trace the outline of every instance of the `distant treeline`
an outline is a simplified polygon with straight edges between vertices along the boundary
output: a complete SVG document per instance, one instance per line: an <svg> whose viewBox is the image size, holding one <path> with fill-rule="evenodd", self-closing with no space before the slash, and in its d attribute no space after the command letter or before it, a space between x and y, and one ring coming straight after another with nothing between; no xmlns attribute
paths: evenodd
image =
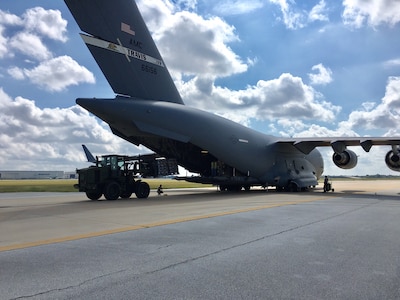
<svg viewBox="0 0 400 300"><path fill-rule="evenodd" d="M367 179L371 180L376 179L400 179L400 176L390 175L383 175L377 174L375 175L363 175L365 176L353 175L349 176L343 175L325 175L328 176L329 178L344 179L357 179L355 180Z"/></svg>

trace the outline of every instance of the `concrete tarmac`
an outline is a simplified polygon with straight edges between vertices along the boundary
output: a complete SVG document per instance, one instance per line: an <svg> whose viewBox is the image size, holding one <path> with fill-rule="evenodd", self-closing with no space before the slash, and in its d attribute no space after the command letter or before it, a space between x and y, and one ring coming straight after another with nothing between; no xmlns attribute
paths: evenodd
<svg viewBox="0 0 400 300"><path fill-rule="evenodd" d="M336 192L324 193L320 190L304 193L280 193L255 190L248 193L219 193L216 189L166 190L167 196L158 196L153 192L148 200L88 201L84 194L44 193L0 194L0 299L65 299L74 298L97 299L236 299L240 298L271 299L400 299L400 181L339 181L333 183Z"/></svg>
<svg viewBox="0 0 400 300"><path fill-rule="evenodd" d="M165 190L164 196L159 196L153 191L148 199L121 199L114 201L92 201L87 199L84 193L28 193L0 194L0 251L22 248L38 245L90 237L192 220L267 208L325 199L333 196L317 192L297 194L290 194L270 192L263 190L254 190L249 193L221 193L215 188L204 188L206 189Z"/></svg>

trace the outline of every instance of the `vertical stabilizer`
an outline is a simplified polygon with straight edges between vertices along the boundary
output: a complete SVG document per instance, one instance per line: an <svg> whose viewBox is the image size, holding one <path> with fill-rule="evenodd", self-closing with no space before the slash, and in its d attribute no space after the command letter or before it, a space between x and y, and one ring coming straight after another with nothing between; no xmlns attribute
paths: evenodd
<svg viewBox="0 0 400 300"><path fill-rule="evenodd" d="M165 101L184 104L154 42L147 28L134 0L64 0L82 31L86 32L82 37L115 93L136 98L161 101Z"/></svg>
<svg viewBox="0 0 400 300"><path fill-rule="evenodd" d="M96 163L96 159L95 158L89 150L85 145L82 145L84 151L88 162Z"/></svg>

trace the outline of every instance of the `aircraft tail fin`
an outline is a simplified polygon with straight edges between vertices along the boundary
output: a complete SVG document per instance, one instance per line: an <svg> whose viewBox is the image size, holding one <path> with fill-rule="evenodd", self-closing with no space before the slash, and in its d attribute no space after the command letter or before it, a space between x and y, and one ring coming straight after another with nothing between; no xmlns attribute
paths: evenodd
<svg viewBox="0 0 400 300"><path fill-rule="evenodd" d="M82 145L84 151L88 161L89 162L95 163L96 161L95 157L92 154L89 150L85 145Z"/></svg>
<svg viewBox="0 0 400 300"><path fill-rule="evenodd" d="M164 101L184 104L175 85L156 46L134 0L65 0L66 4L80 27L87 34L80 34L115 93L141 99Z"/></svg>

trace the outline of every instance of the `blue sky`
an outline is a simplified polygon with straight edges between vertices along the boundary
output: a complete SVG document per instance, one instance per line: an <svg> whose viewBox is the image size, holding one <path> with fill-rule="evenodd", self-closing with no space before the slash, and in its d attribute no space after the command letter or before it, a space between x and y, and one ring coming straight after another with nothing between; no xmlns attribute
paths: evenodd
<svg viewBox="0 0 400 300"><path fill-rule="evenodd" d="M139 0L138 5L186 104L219 114L265 133L281 136L399 136L400 78L400 2L393 0L294 1L288 0L211 0ZM79 35L80 31L62 0L14 0L0 2L0 147L3 153L0 157L0 170L53 169L69 171L86 165L80 145L84 143L96 154L114 152L130 154L146 152L145 148L132 145L112 135L107 126L74 104L77 97L102 97L113 98L114 94ZM368 174L394 174L384 165L384 155L389 149L375 146L368 155L358 148L353 148L360 157L358 166L351 170L340 170L331 163L331 149L323 150L327 174L363 175Z"/></svg>

